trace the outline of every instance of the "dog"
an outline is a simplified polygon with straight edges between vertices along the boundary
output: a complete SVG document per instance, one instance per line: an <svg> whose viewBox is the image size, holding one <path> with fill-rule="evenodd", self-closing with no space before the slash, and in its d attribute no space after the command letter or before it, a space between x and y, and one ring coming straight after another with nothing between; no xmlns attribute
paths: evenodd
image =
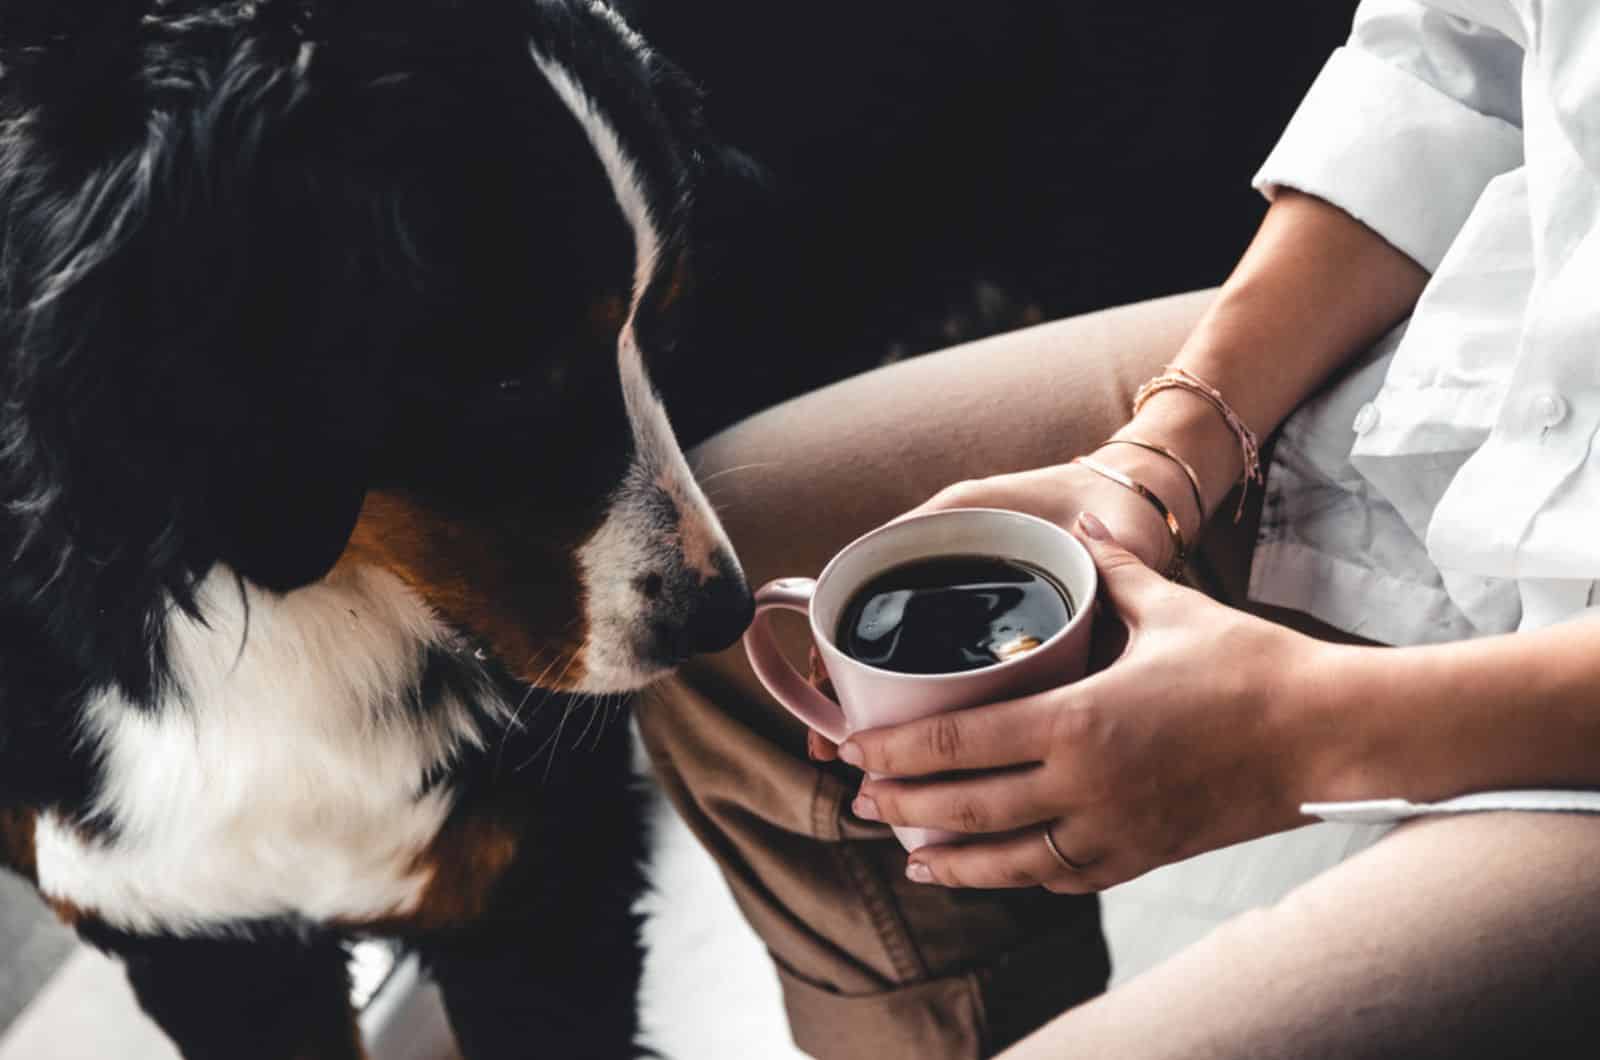
<svg viewBox="0 0 1600 1060"><path fill-rule="evenodd" d="M631 1055L643 831L623 740L580 758L554 749L598 732L619 700L695 653L728 647L750 620L752 602L734 553L679 447L650 375L674 357L675 330L694 297L695 194L710 152L689 85L603 4L393 1L350 3L43 1L6 5L3 18L4 416L0 455L4 654L0 658L0 788L5 856L83 937L123 959L140 1002L188 1057L357 1057L341 941L364 933L404 938L427 957L468 1057Z"/></svg>
<svg viewBox="0 0 1600 1060"><path fill-rule="evenodd" d="M1087 143L1132 144L1164 95L1093 67L1102 42L1054 0L787 7L787 48L761 40L778 7L713 0L13 0L0 6L0 333L0 549L0 852L83 937L123 960L140 1003L189 1058L359 1057L342 946L355 936L397 937L424 956L466 1057L623 1057L634 1053L644 830L619 714L630 692L739 636L752 614L749 587L681 448L760 405L885 359L1156 290L1198 285L1230 250L1194 231L1150 257L1155 234L1212 184L1197 166L1190 191L1111 236L1112 220L1170 173L1084 164ZM1247 229L1253 203L1184 222ZM1159 37L1185 56L1186 28Z"/></svg>

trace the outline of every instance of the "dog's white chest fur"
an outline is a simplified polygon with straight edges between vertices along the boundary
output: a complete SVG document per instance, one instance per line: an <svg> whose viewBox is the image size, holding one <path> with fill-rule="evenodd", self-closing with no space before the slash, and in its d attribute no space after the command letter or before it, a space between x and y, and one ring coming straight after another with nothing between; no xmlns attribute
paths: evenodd
<svg viewBox="0 0 1600 1060"><path fill-rule="evenodd" d="M178 694L152 712L141 711L108 692L88 706L85 737L105 756L94 806L112 825L105 840L90 837L49 814L40 819L37 840L39 880L43 892L126 930L200 934L233 921L286 916L355 921L405 913L418 901L429 875L417 862L452 808L447 789L423 793L425 772L482 738L462 703L432 704L426 715L406 709L402 697L416 684L427 647L449 644L450 634L394 576L371 568L341 570L328 580L278 599L250 590L247 640L240 590L229 572L218 568L199 593L204 625L174 610L168 647Z"/></svg>

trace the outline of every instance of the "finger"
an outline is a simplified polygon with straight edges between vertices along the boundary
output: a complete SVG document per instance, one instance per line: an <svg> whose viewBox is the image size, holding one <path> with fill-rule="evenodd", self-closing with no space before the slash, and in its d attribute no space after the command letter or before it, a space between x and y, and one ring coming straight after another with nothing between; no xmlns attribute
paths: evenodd
<svg viewBox="0 0 1600 1060"><path fill-rule="evenodd" d="M989 773L958 780L919 783L890 780L870 780L863 785L853 808L857 816L869 820L972 834L1002 833L1056 819L1061 811L1052 807L1044 772L1039 766L999 773Z"/></svg>
<svg viewBox="0 0 1600 1060"><path fill-rule="evenodd" d="M829 762L834 761L838 758L836 746L829 740L813 730L807 730L807 747L808 755L813 761L822 762Z"/></svg>
<svg viewBox="0 0 1600 1060"><path fill-rule="evenodd" d="M1057 893L1087 894L1102 889L1098 865L1088 865L1080 871L1065 868L1049 851L1040 828L1035 827L994 839L923 847L913 852L908 862L907 876L911 881L961 889L1008 889L1043 887Z"/></svg>
<svg viewBox="0 0 1600 1060"><path fill-rule="evenodd" d="M1048 738L1048 707L1039 696L946 713L899 726L856 733L839 748L839 757L864 770L886 776L910 777L957 771L991 769L1039 762Z"/></svg>
<svg viewBox="0 0 1600 1060"><path fill-rule="evenodd" d="M1092 514L1085 512L1080 515L1075 526L1075 533L1088 549L1094 561L1107 597L1118 614L1127 619L1136 620L1143 610L1158 594L1163 595L1170 590L1170 583L1117 541L1106 526Z"/></svg>

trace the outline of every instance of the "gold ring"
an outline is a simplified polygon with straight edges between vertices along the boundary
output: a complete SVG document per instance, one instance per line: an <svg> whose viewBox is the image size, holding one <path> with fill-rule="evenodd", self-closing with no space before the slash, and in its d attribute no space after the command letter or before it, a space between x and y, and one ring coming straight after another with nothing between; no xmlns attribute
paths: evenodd
<svg viewBox="0 0 1600 1060"><path fill-rule="evenodd" d="M1059 864L1068 870L1076 873L1081 872L1090 866L1090 863L1079 863L1066 856L1058 847L1053 837L1050 824L1046 823L1041 829L1044 840L1051 854Z"/></svg>

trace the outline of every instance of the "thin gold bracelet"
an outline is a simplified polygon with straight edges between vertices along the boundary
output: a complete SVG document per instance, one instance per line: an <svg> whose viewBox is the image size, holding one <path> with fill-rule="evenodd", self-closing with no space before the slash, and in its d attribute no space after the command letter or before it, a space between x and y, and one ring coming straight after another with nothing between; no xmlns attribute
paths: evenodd
<svg viewBox="0 0 1600 1060"><path fill-rule="evenodd" d="M1072 462L1080 464L1089 470L1133 492L1147 501L1157 512L1166 524L1174 546L1174 555L1164 576L1174 580L1183 572L1186 555L1186 547L1180 524L1169 508L1154 492L1132 478L1087 457L1079 456Z"/></svg>
<svg viewBox="0 0 1600 1060"><path fill-rule="evenodd" d="M1202 492L1197 473L1189 463L1168 447L1141 439L1129 437L1113 437L1102 443L1101 448L1111 445L1125 445L1137 447L1164 457L1181 469L1190 485L1197 510L1198 524L1202 529L1208 519Z"/></svg>

